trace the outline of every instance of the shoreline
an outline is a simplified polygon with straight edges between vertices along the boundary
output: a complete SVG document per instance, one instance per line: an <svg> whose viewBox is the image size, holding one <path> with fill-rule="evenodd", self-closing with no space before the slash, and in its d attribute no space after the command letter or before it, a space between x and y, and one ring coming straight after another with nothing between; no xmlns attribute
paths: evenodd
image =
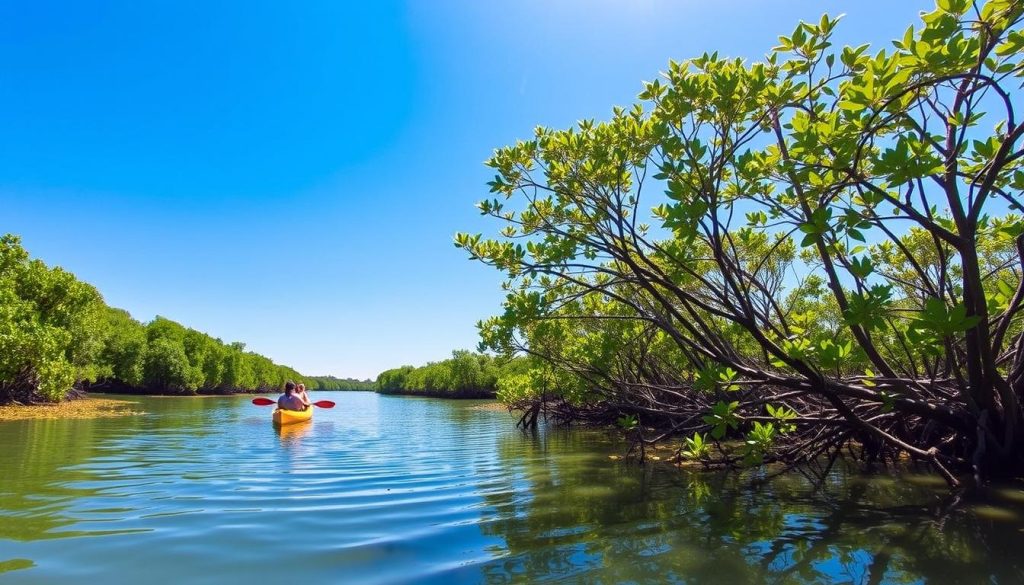
<svg viewBox="0 0 1024 585"><path fill-rule="evenodd" d="M488 400L496 400L496 394L487 392L477 391L450 392L444 391L393 390L384 391L376 390L374 392L381 395L390 396L408 396L460 400L471 400L475 399Z"/></svg>
<svg viewBox="0 0 1024 585"><path fill-rule="evenodd" d="M79 399L50 404L36 404L26 405L14 404L0 405L0 424L10 421L35 420L73 419L86 419L142 415L146 412L132 408L138 406L138 402L108 398L100 398L88 396Z"/></svg>
<svg viewBox="0 0 1024 585"><path fill-rule="evenodd" d="M14 404L0 404L0 424L10 421L70 419L84 419L144 415L146 411L136 410L140 404L131 398L188 399L228 398L243 396L256 397L273 393L264 392L212 394L151 394L106 392L87 392L83 397L54 403ZM471 407L476 410L499 411L507 411L507 407L492 397L468 396L451 396L427 395L420 393L384 393L367 390L378 395L461 401L462 400L486 400L487 404L479 404Z"/></svg>

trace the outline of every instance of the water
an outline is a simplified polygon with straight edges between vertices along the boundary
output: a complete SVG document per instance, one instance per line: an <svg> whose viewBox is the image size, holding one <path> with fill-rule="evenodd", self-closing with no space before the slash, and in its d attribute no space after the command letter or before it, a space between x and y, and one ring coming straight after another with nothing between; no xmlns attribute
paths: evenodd
<svg viewBox="0 0 1024 585"><path fill-rule="evenodd" d="M997 487L977 497L955 499L934 476L865 476L838 469L819 491L800 475L789 475L758 487L734 474L695 473L666 465L644 466L609 458L625 449L612 435L590 431L550 431L534 435L517 432L509 415L478 402L453 402L359 393L316 393L316 398L337 400L336 409L317 411L313 424L278 432L270 426L268 409L252 406L247 398L137 398L146 416L87 420L0 422L0 582L5 583L206 583L642 583L1024 583L1024 491L1018 486Z"/></svg>

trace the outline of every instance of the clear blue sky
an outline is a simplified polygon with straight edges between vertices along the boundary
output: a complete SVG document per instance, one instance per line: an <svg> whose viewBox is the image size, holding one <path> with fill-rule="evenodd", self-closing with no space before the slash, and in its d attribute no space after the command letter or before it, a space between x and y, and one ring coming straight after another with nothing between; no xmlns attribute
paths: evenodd
<svg viewBox="0 0 1024 585"><path fill-rule="evenodd" d="M18 233L32 255L70 270L99 288L108 302L146 321L159 314L261 353L308 374L372 377L385 368L442 359L453 349L476 347L475 321L500 310L500 275L466 259L451 243L455 231L488 231L473 204L487 195L488 170L481 164L494 148L531 136L534 125L565 127L582 118L606 118L613 105L630 105L646 80L655 78L671 58L684 59L708 50L757 60L802 19L846 13L837 38L842 42L882 45L899 36L931 1L634 0L346 2L327 0L300 2L61 2L10 0L0 7L0 231Z"/></svg>

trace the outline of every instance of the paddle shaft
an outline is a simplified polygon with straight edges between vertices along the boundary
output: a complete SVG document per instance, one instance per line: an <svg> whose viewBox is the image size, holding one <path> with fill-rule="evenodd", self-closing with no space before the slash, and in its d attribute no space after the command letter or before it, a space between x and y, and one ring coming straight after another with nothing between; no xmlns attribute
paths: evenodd
<svg viewBox="0 0 1024 585"><path fill-rule="evenodd" d="M262 406L277 405L277 401L261 397L252 399L253 405ZM335 406L335 402L327 400L323 400L314 402L310 404L321 408L332 408Z"/></svg>

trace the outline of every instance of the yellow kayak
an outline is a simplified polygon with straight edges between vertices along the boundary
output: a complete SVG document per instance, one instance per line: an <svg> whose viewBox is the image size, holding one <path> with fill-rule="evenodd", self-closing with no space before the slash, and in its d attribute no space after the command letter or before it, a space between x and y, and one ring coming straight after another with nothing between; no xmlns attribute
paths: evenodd
<svg viewBox="0 0 1024 585"><path fill-rule="evenodd" d="M284 410L277 408L273 411L272 419L275 426L280 426L292 424L311 420L314 408L310 407L303 411Z"/></svg>

